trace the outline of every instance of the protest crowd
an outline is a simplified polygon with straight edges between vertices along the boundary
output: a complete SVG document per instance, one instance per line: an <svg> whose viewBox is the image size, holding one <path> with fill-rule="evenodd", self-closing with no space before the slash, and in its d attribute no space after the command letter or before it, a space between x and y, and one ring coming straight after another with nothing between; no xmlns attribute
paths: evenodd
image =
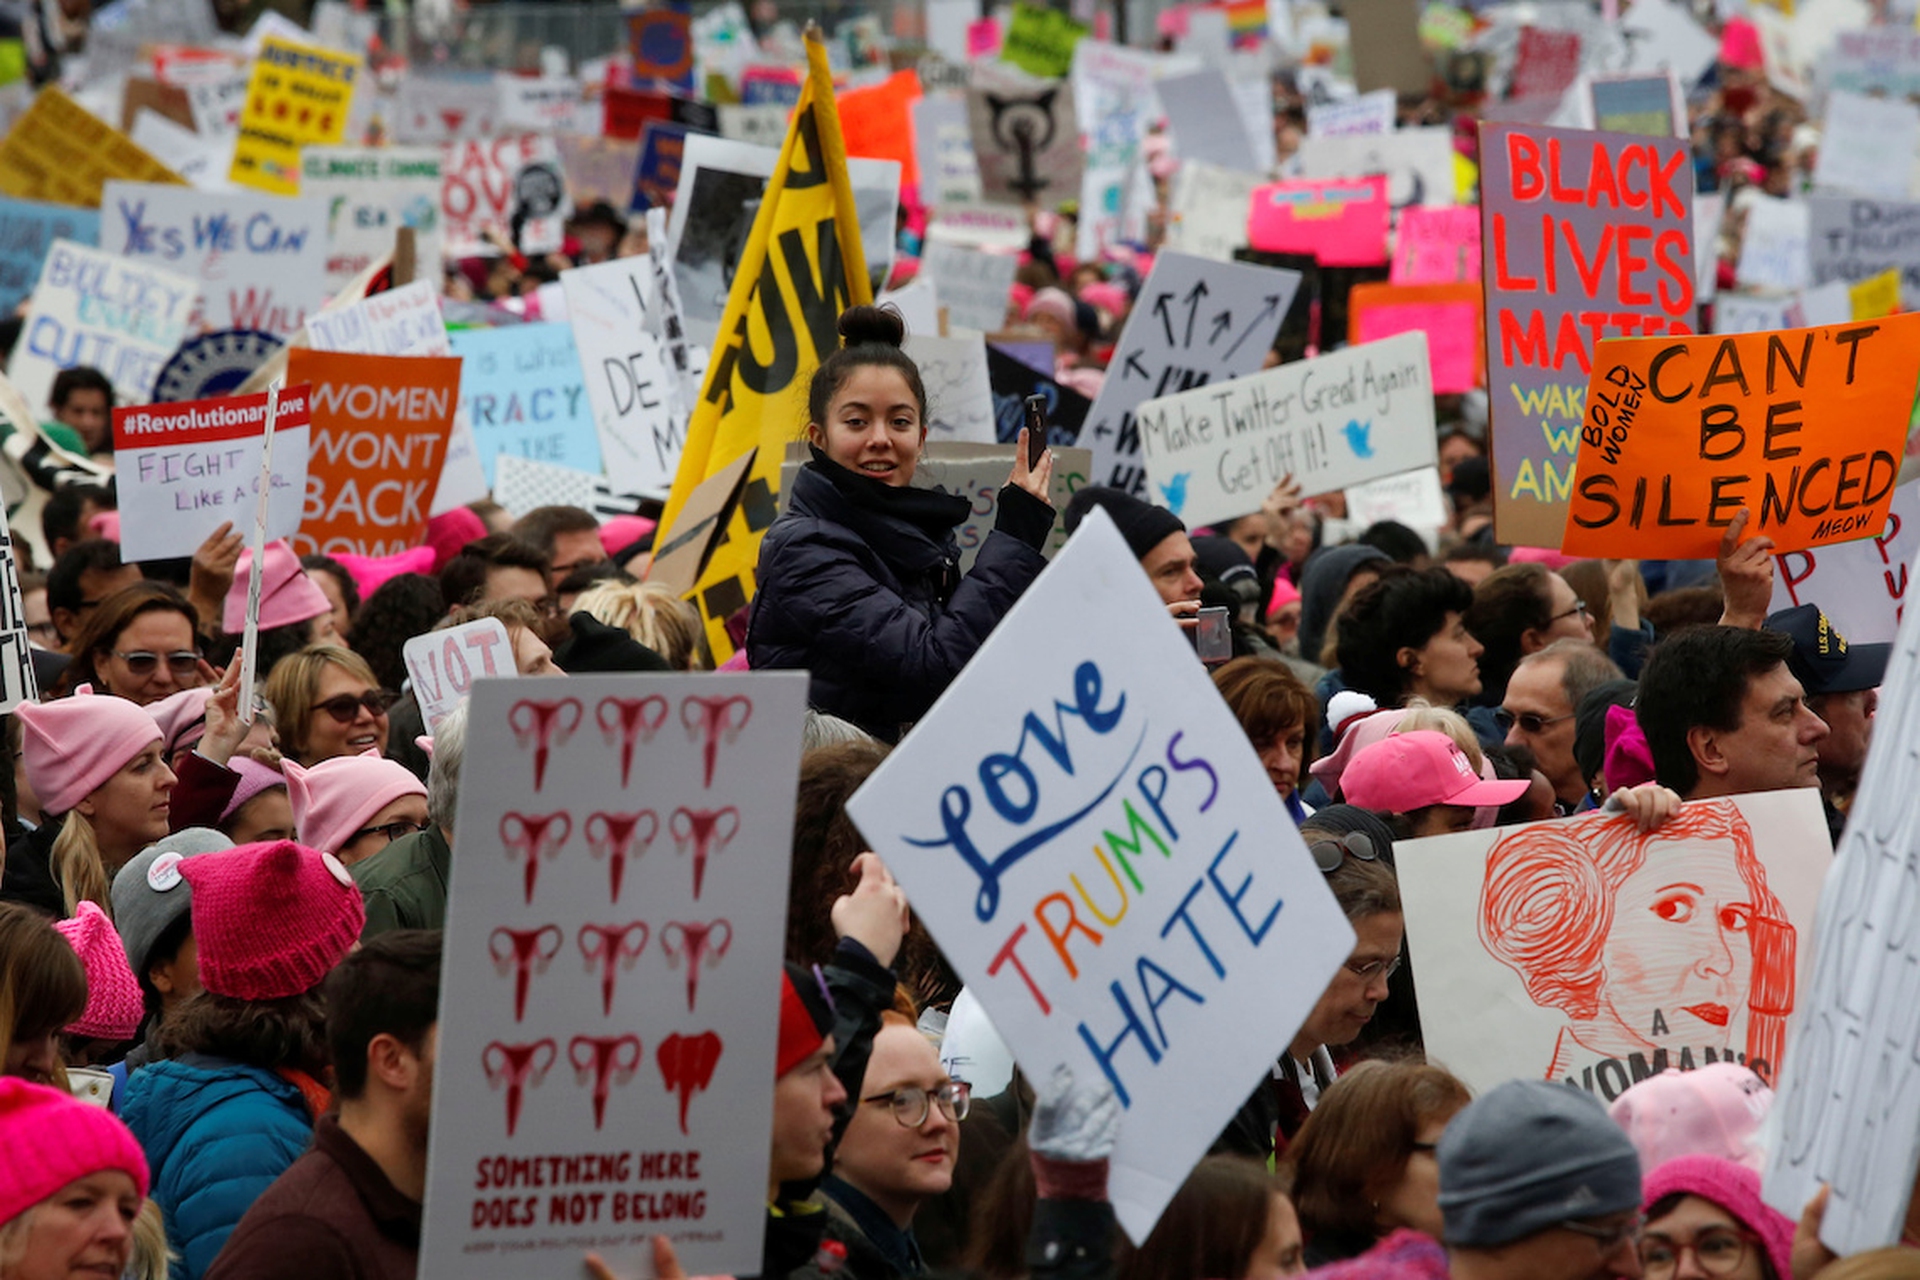
<svg viewBox="0 0 1920 1280"><path fill-rule="evenodd" d="M1920 527L1920 21L1910 0L1232 0L1160 5L922 0L801 15L772 0L573 7L579 31L519 29L509 7L67 0L0 7L0 1166L0 1280L391 1280L687 1277L1039 1280L1896 1280L1920 1277L1919 781L1920 621L1902 618Z"/></svg>

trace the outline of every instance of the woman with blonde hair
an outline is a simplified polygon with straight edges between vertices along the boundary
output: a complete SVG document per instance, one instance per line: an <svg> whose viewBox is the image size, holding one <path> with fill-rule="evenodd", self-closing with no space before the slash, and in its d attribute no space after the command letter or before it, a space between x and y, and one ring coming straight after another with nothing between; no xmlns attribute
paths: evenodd
<svg viewBox="0 0 1920 1280"><path fill-rule="evenodd" d="M336 756L361 754L371 748L385 755L389 736L388 712L395 695L379 687L370 666L357 654L341 646L324 644L307 647L282 659L269 676L265 691L281 736L281 748L285 755L306 767Z"/></svg>
<svg viewBox="0 0 1920 1280"><path fill-rule="evenodd" d="M575 612L584 612L607 625L624 630L637 641L661 655L676 671L709 670L713 664L699 616L692 605L660 584L605 581L582 593L575 604Z"/></svg>
<svg viewBox="0 0 1920 1280"><path fill-rule="evenodd" d="M136 1232L149 1184L148 1166L140 1146L124 1125L107 1110L78 1101L64 1091L9 1079L0 1079L0 1274L11 1280L63 1280L79 1272L119 1278L135 1259Z"/></svg>

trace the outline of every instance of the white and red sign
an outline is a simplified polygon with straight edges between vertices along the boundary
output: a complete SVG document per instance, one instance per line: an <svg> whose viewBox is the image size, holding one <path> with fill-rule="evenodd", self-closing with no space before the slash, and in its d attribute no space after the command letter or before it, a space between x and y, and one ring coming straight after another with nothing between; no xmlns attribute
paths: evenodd
<svg viewBox="0 0 1920 1280"><path fill-rule="evenodd" d="M511 677L517 674L513 645L504 625L496 618L481 618L467 623L414 636L402 648L411 687L429 732L435 732L443 719L466 700L476 680L487 677Z"/></svg>

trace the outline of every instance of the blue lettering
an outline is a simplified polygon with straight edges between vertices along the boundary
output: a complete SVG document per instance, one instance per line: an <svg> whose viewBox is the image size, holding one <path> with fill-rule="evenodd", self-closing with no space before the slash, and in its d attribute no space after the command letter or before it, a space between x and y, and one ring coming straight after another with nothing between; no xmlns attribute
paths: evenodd
<svg viewBox="0 0 1920 1280"><path fill-rule="evenodd" d="M1197 1005L1204 1005L1204 998L1180 982L1157 964L1143 956L1136 961L1136 974L1163 1048L1170 1047L1170 1041L1164 1030L1159 1014L1160 1008L1176 991ZM1158 992L1148 983L1149 972L1160 980Z"/></svg>
<svg viewBox="0 0 1920 1280"><path fill-rule="evenodd" d="M1174 733L1168 745L1167 754L1168 762L1178 771L1198 770L1204 772L1212 785L1208 798L1199 805L1199 811L1203 813L1207 811L1218 795L1219 781L1214 769L1202 758L1196 756L1190 760L1183 761L1175 753L1175 749L1184 735L1184 731Z"/></svg>
<svg viewBox="0 0 1920 1280"><path fill-rule="evenodd" d="M1227 839L1209 866L1207 876L1215 890L1228 907L1254 946L1259 946L1285 903L1283 899L1276 899L1271 909L1257 928L1249 924L1240 904L1247 895L1253 878L1249 873L1234 891L1229 892L1219 875L1219 868L1239 836L1236 830Z"/></svg>
<svg viewBox="0 0 1920 1280"><path fill-rule="evenodd" d="M1126 1025L1111 1042L1102 1047L1083 1021L1077 1026L1078 1033L1105 1073L1123 1107L1130 1108L1130 1095L1113 1066L1113 1059L1128 1038L1136 1036L1152 1063L1158 1065L1162 1054L1148 1033L1118 981L1109 983L1109 989L1121 1011Z"/></svg>

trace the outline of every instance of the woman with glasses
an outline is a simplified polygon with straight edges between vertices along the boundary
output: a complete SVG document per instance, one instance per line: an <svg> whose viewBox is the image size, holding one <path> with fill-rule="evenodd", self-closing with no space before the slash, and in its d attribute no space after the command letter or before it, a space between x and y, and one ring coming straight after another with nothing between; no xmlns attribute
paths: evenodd
<svg viewBox="0 0 1920 1280"><path fill-rule="evenodd" d="M287 757L309 767L336 756L364 754L368 749L384 755L389 737L388 711L395 695L378 687L371 669L355 652L335 645L315 645L289 656L274 668L266 683L266 697L280 731L281 748Z"/></svg>
<svg viewBox="0 0 1920 1280"><path fill-rule="evenodd" d="M1565 580L1539 563L1518 563L1495 570L1473 590L1471 606L1464 619L1467 628L1484 648L1479 660L1482 689L1474 701L1481 706L1498 707L1504 700L1507 682L1521 659L1559 639L1592 640L1588 607Z"/></svg>
<svg viewBox="0 0 1920 1280"><path fill-rule="evenodd" d="M1645 1224L1638 1243L1643 1280L1688 1280L1708 1276L1716 1280L1791 1280L1794 1223L1768 1206L1761 1199L1761 1178L1756 1172L1728 1159L1705 1155L1691 1155L1674 1158L1648 1172L1644 1180Z"/></svg>
<svg viewBox="0 0 1920 1280"><path fill-rule="evenodd" d="M218 675L206 661L191 604L173 587L163 583L144 581L115 592L90 612L72 641L73 660L63 676L61 692L70 692L83 684L145 707L181 691L213 685Z"/></svg>
<svg viewBox="0 0 1920 1280"><path fill-rule="evenodd" d="M298 842L334 855L348 867L382 852L393 841L428 829L427 787L404 766L374 754L332 757L308 769L292 761L282 762Z"/></svg>

